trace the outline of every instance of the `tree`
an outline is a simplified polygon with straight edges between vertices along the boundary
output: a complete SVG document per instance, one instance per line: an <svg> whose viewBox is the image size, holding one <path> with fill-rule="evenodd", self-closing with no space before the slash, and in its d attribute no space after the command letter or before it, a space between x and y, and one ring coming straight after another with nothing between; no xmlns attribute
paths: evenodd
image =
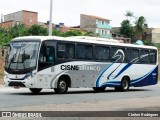
<svg viewBox="0 0 160 120"><path fill-rule="evenodd" d="M133 29L132 25L131 25L129 20L126 20L122 21L120 30L120 34L125 35L127 37L132 38L133 34Z"/></svg>
<svg viewBox="0 0 160 120"><path fill-rule="evenodd" d="M68 31L62 34L64 35L61 36L65 37L76 36L82 36L82 32L77 30L72 30Z"/></svg>
<svg viewBox="0 0 160 120"><path fill-rule="evenodd" d="M32 36L36 35L39 36L37 35L42 35L47 36L48 34L48 29L36 24L35 24L31 26L28 30L29 35L34 35Z"/></svg>
<svg viewBox="0 0 160 120"><path fill-rule="evenodd" d="M1 28L0 26L0 45L3 45L9 43L12 38L11 38L9 33L7 29L5 28Z"/></svg>
<svg viewBox="0 0 160 120"><path fill-rule="evenodd" d="M128 10L127 12L126 10L126 14L124 14L127 18L128 19L129 18L130 23L133 16L134 18L134 13Z"/></svg>
<svg viewBox="0 0 160 120"><path fill-rule="evenodd" d="M135 32L135 38L137 39L141 39L142 41L144 34L145 36L145 32L147 31L148 26L146 22L146 19L142 16L141 15L135 23L135 28L134 26Z"/></svg>
<svg viewBox="0 0 160 120"><path fill-rule="evenodd" d="M53 29L52 31L52 35L57 36L62 36L62 33L61 32L56 30L57 29Z"/></svg>
<svg viewBox="0 0 160 120"><path fill-rule="evenodd" d="M10 33L11 38L13 38L21 36L28 36L29 34L28 35L28 30L25 26L24 24L15 24L13 27L9 28L8 29L9 35Z"/></svg>

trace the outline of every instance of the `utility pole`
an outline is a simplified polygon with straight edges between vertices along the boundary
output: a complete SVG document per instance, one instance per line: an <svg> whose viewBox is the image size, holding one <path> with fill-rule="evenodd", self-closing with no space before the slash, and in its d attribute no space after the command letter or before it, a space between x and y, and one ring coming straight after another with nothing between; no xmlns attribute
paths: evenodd
<svg viewBox="0 0 160 120"><path fill-rule="evenodd" d="M52 9L53 3L52 5L52 0L50 0L50 15L49 28L49 36L52 36Z"/></svg>

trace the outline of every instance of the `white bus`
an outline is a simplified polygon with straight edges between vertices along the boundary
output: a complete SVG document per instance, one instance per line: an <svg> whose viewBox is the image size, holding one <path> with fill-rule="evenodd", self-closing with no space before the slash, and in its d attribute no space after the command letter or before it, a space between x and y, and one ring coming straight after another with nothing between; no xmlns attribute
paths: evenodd
<svg viewBox="0 0 160 120"><path fill-rule="evenodd" d="M118 91L128 91L130 87L139 87L157 84L158 80L158 51L156 47L150 46L127 44L119 43L114 40L109 40L100 38L86 37L70 37L66 38L53 36L31 36L27 37L20 37L13 39L9 45L8 50L6 57L4 83L5 86L14 87L25 87L30 89L33 93L37 94L43 89L54 89L56 93L66 93L69 88L78 88L82 87L87 88L92 88L96 91L104 91L106 87L114 87Z"/></svg>

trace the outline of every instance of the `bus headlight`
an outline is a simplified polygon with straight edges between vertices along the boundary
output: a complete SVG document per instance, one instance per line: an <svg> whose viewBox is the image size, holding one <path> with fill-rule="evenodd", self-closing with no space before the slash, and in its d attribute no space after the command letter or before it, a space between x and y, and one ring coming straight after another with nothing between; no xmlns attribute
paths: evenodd
<svg viewBox="0 0 160 120"><path fill-rule="evenodd" d="M27 78L28 80L32 78L37 74L35 73L31 73L33 72L27 74L28 77Z"/></svg>

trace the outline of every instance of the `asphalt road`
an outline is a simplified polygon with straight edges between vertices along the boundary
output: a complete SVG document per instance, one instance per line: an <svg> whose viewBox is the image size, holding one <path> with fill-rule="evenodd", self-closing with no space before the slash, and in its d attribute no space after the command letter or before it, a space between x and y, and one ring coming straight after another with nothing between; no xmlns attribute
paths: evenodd
<svg viewBox="0 0 160 120"><path fill-rule="evenodd" d="M156 84L158 85L145 87L137 88L130 88L130 91L126 92L119 92L113 91L115 90L111 88L107 88L104 92L99 93L95 93L92 89L84 89L80 88L76 89L69 89L69 92L66 94L56 94L55 95L54 90L42 90L42 92L38 95L33 95L28 89L24 88L18 89L10 88L6 88L2 86L0 88L0 110L16 110L16 108L21 108L22 106L23 110L25 106L41 106L43 107L48 105L48 110L49 109L49 105L55 105L53 106L64 105L77 104L77 105L81 103L86 107L88 107L84 104L87 103L88 106L89 104L90 103L97 104L101 104L98 102L103 102L107 105L108 104L113 104L118 103L115 101L120 101L118 102L120 103L115 106L121 105L121 102L125 102L122 104L126 104L126 107L121 109L122 110L130 110L128 109L126 100L131 102L128 102L129 105L132 101L138 103L138 99L141 103L144 102L144 103L148 100L147 99L151 101L151 103L155 103L154 104L154 106L149 106L153 108L154 111L155 110L159 110L160 112L160 84ZM136 110L137 107L133 105L132 110ZM147 107L148 104L146 102L146 106L145 105L145 103L142 107ZM120 108L116 108L113 110L117 110L121 108L119 107ZM37 107L37 110L43 110L41 109ZM154 109L154 108L155 105L158 109ZM97 108L97 110L101 110L101 108ZM63 107L60 109L63 110ZM157 101L156 102L156 103L153 102ZM96 110L96 108L93 109Z"/></svg>

